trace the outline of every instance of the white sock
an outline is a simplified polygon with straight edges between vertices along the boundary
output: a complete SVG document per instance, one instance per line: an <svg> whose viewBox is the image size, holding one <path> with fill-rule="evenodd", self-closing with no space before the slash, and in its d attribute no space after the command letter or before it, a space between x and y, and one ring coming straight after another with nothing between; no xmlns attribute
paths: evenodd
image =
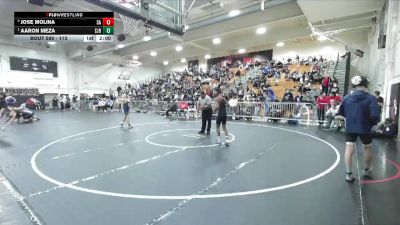
<svg viewBox="0 0 400 225"><path fill-rule="evenodd" d="M352 172L351 167L351 166L346 165L346 171L347 173L351 173Z"/></svg>
<svg viewBox="0 0 400 225"><path fill-rule="evenodd" d="M221 142L220 136L217 136L217 142Z"/></svg>

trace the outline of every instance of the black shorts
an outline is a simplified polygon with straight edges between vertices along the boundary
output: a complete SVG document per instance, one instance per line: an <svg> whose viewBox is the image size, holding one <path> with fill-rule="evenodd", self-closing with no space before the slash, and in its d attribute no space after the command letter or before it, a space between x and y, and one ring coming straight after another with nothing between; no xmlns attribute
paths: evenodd
<svg viewBox="0 0 400 225"><path fill-rule="evenodd" d="M366 134L350 133L346 133L346 142L356 142L358 136L359 138L360 136L361 141L364 145L368 145L372 143L372 138L371 134Z"/></svg>
<svg viewBox="0 0 400 225"><path fill-rule="evenodd" d="M224 125L225 125L227 120L227 116L226 115L224 116L217 116L216 123L217 127L219 127L221 123Z"/></svg>

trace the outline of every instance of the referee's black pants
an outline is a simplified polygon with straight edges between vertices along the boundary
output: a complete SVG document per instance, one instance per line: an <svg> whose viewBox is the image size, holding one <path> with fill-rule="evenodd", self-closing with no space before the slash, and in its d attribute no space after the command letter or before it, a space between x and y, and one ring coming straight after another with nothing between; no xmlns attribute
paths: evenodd
<svg viewBox="0 0 400 225"><path fill-rule="evenodd" d="M205 132L206 126L206 122L207 124L207 133L210 133L211 127L212 111L212 109L204 109L206 110L202 110L202 123L201 132Z"/></svg>

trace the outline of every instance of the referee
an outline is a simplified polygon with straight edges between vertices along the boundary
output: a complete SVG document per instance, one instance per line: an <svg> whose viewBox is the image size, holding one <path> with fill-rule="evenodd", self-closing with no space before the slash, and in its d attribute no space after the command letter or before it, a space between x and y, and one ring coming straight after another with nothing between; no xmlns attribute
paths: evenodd
<svg viewBox="0 0 400 225"><path fill-rule="evenodd" d="M208 95L207 96L203 90L200 97L198 100L198 109L202 110L202 125L201 130L197 133L202 134L206 133L205 132L206 124L207 121L207 135L209 135L210 134L211 126L212 112L211 99Z"/></svg>

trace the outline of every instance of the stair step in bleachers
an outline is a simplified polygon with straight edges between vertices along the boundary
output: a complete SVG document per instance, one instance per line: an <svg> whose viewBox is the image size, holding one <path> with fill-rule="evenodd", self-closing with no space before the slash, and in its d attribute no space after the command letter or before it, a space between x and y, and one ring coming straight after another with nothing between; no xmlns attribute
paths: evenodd
<svg viewBox="0 0 400 225"><path fill-rule="evenodd" d="M312 66L308 65L293 64L288 66L289 71L297 71L301 73L306 72L311 72L312 70Z"/></svg>

